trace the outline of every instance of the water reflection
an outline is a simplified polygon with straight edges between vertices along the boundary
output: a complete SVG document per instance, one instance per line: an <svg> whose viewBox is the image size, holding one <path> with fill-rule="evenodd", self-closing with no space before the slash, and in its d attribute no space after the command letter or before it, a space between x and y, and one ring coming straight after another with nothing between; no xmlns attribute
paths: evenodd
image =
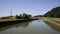
<svg viewBox="0 0 60 34"><path fill-rule="evenodd" d="M26 28L31 21L24 21L26 22L19 23L12 25L11 25L4 27L0 28L0 32L1 31L8 29L15 27L17 28L20 27Z"/></svg>
<svg viewBox="0 0 60 34"><path fill-rule="evenodd" d="M48 24L47 26L47 23L46 23L41 20L35 20L33 21L29 21L16 24L8 26L1 28L0 29L0 34L60 34L60 32L59 32L53 28L52 30L52 26L51 28Z"/></svg>
<svg viewBox="0 0 60 34"><path fill-rule="evenodd" d="M21 27L26 28L29 24L31 21L28 21L26 22L18 24L15 24L15 26L16 28Z"/></svg>
<svg viewBox="0 0 60 34"><path fill-rule="evenodd" d="M54 24L48 22L44 22L51 27L53 29L59 32L60 32L60 26L58 26Z"/></svg>

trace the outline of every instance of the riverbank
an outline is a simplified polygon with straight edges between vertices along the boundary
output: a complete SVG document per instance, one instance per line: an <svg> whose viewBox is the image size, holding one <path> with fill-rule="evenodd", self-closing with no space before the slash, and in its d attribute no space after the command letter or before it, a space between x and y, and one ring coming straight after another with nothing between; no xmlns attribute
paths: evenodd
<svg viewBox="0 0 60 34"><path fill-rule="evenodd" d="M54 18L42 17L43 21L45 21L49 22L53 24L55 24L59 26L60 26L60 18Z"/></svg>
<svg viewBox="0 0 60 34"><path fill-rule="evenodd" d="M0 23L0 28L6 26L18 23L21 23L26 21L37 20L35 19L15 19L11 20L1 20Z"/></svg>
<svg viewBox="0 0 60 34"><path fill-rule="evenodd" d="M43 21L51 27L56 30L60 32L60 18L50 18L42 17Z"/></svg>

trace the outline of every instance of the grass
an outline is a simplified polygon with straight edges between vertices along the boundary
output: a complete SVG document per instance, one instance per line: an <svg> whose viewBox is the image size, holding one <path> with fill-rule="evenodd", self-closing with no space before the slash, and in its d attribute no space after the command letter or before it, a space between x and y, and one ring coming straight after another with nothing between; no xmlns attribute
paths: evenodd
<svg viewBox="0 0 60 34"><path fill-rule="evenodd" d="M0 23L2 21L8 21L17 20L14 18L8 18L6 19L0 19Z"/></svg>
<svg viewBox="0 0 60 34"><path fill-rule="evenodd" d="M60 18L53 18L45 17L44 19L43 17L44 21L48 21L58 25L60 25Z"/></svg>
<svg viewBox="0 0 60 34"><path fill-rule="evenodd" d="M60 25L59 27L60 24L56 22L54 22L55 21L60 21L60 18L55 18L43 17L43 19L45 22L47 24L53 29L60 32ZM51 20L54 20L53 22ZM56 23L57 23L57 24L56 25ZM58 26L58 24L59 24L59 25Z"/></svg>
<svg viewBox="0 0 60 34"><path fill-rule="evenodd" d="M58 21L60 21L60 18L47 18L51 20L52 19Z"/></svg>
<svg viewBox="0 0 60 34"><path fill-rule="evenodd" d="M58 26L55 24L51 23L47 21L44 22L47 24L55 30L60 32L60 26Z"/></svg>

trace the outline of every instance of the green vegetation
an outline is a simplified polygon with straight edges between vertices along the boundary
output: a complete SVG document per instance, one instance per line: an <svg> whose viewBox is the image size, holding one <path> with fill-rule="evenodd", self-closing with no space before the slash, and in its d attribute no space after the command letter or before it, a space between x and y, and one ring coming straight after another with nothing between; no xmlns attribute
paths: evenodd
<svg viewBox="0 0 60 34"><path fill-rule="evenodd" d="M33 16L36 17L43 17L43 15L35 15L37 16Z"/></svg>
<svg viewBox="0 0 60 34"><path fill-rule="evenodd" d="M54 8L46 13L44 16L47 17L60 17L60 7L55 7L57 8Z"/></svg>
<svg viewBox="0 0 60 34"><path fill-rule="evenodd" d="M55 24L51 23L47 21L44 22L47 24L55 30L60 32L60 26L58 26Z"/></svg>
<svg viewBox="0 0 60 34"><path fill-rule="evenodd" d="M10 16L6 16L8 17L1 17L0 19L7 19L12 17Z"/></svg>
<svg viewBox="0 0 60 34"><path fill-rule="evenodd" d="M6 19L4 20L8 19L7 20L19 19L31 19L32 16L25 13L19 15L13 16L1 17L0 19Z"/></svg>
<svg viewBox="0 0 60 34"><path fill-rule="evenodd" d="M19 15L18 16L17 14L15 18L18 19L31 19L32 16L25 13Z"/></svg>
<svg viewBox="0 0 60 34"><path fill-rule="evenodd" d="M49 18L47 19L53 20L60 21L60 18L56 18L52 17L54 18Z"/></svg>
<svg viewBox="0 0 60 34"><path fill-rule="evenodd" d="M30 15L25 13L22 14L14 16L10 16L2 17L0 18L0 22L7 21L19 20L19 19L23 20L30 19L34 18Z"/></svg>

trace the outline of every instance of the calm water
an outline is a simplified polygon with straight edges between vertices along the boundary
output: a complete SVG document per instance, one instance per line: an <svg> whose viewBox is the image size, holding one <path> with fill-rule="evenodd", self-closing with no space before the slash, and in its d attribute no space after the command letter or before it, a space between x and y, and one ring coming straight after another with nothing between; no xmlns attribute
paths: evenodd
<svg viewBox="0 0 60 34"><path fill-rule="evenodd" d="M35 20L33 21L29 21L22 23L12 25L1 28L0 29L0 34L60 34L60 32L54 29L41 20Z"/></svg>

